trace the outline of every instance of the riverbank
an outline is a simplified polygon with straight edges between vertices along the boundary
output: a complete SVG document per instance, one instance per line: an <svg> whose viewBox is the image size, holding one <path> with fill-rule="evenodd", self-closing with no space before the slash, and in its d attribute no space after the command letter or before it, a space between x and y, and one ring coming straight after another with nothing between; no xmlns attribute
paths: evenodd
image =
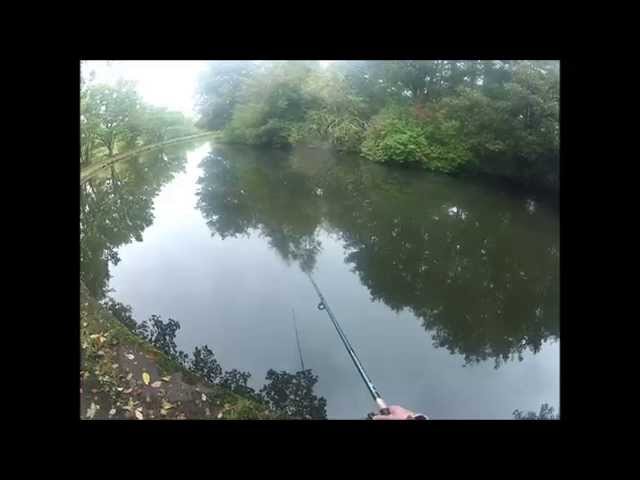
<svg viewBox="0 0 640 480"><path fill-rule="evenodd" d="M219 136L219 132L211 131L197 134L168 140L154 144L145 146L135 149L110 157L105 157L81 169L80 178L80 184L84 183L87 179L91 178L94 174L104 168L117 162L139 154L153 150L162 147L202 138L214 137Z"/></svg>
<svg viewBox="0 0 640 480"><path fill-rule="evenodd" d="M165 354L132 333L90 295L85 285L81 281L80 290L81 352L80 395L81 419L269 419L274 417L264 405L208 383L179 365Z"/></svg>

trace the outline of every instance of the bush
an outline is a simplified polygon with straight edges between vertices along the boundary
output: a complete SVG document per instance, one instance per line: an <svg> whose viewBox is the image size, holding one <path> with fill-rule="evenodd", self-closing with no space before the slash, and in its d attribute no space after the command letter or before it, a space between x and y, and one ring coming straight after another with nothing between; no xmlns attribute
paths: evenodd
<svg viewBox="0 0 640 480"><path fill-rule="evenodd" d="M361 148L361 152L364 157L378 162L407 164L416 162L426 169L445 172L453 172L459 170L470 161L471 155L468 146L458 138L459 123L452 121L445 121L441 115L437 114L424 121L418 120L410 108L393 107L385 109L373 118L371 124L366 132L364 141Z"/></svg>

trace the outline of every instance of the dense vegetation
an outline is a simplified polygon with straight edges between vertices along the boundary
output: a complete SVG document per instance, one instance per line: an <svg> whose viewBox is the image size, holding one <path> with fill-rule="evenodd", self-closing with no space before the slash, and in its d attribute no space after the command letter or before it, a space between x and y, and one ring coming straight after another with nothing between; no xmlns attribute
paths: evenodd
<svg viewBox="0 0 640 480"><path fill-rule="evenodd" d="M181 113L145 104L136 90L133 82L121 80L114 86L93 83L93 75L81 72L80 111L81 150L80 159L81 165L86 165L103 155L111 156L137 147L191 134L196 132L192 122Z"/></svg>
<svg viewBox="0 0 640 480"><path fill-rule="evenodd" d="M557 190L559 186L559 63L554 61L439 61L361 61L335 62L323 69L318 62L214 62L200 78L198 99L199 127L223 132L223 138L229 142L257 145L280 146L302 144L333 147L340 150L357 152L370 160L392 164L413 165L440 172L486 173L533 186Z"/></svg>

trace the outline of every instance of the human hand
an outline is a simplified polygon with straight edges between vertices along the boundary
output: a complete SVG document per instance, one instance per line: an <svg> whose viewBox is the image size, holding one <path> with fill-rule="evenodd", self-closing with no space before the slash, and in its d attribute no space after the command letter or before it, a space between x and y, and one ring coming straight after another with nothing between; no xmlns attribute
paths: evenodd
<svg viewBox="0 0 640 480"><path fill-rule="evenodd" d="M401 406L393 405L388 407L390 413L387 415L383 415L379 414L373 416L373 420L405 420L412 419L417 414Z"/></svg>

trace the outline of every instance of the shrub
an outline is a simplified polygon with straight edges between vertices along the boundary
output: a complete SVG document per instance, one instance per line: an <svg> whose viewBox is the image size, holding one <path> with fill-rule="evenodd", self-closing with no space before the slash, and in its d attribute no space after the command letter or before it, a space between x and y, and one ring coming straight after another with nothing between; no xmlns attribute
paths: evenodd
<svg viewBox="0 0 640 480"><path fill-rule="evenodd" d="M442 115L436 114L423 121L418 120L413 110L400 107L385 108L381 113L375 116L366 132L364 141L361 148L361 153L365 157L378 162L407 164L412 163L417 163L427 169L445 172L453 172L459 170L470 161L471 157L469 149L458 137L459 125L456 121L446 121Z"/></svg>

